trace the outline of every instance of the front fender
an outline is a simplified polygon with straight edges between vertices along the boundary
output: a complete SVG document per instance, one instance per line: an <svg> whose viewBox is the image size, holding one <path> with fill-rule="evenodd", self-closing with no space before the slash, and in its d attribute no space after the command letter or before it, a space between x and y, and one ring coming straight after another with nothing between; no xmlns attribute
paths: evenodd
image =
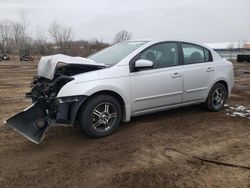
<svg viewBox="0 0 250 188"><path fill-rule="evenodd" d="M120 95L124 101L125 105L130 103L130 94L129 96L130 90L130 86L129 77L123 77L121 78L115 78L111 79L99 80L84 82L79 82L81 83L75 82L70 82L63 86L59 92L57 96L58 98L60 97L79 96L83 95L86 96L90 96L98 92L103 91L112 91Z"/></svg>
<svg viewBox="0 0 250 188"><path fill-rule="evenodd" d="M80 96L90 96L96 93L103 91L109 91L113 92L117 94L122 98L124 102L125 107L124 105L125 115L123 121L127 121L126 122L130 120L131 113L130 98L130 77L121 77L117 78L107 79L98 80L83 82L75 82L75 80L66 84L59 92L57 96L59 99L59 97ZM72 119L72 117L71 116L71 120L73 120L74 122L75 116L74 114ZM78 111L79 107L78 105L74 111Z"/></svg>

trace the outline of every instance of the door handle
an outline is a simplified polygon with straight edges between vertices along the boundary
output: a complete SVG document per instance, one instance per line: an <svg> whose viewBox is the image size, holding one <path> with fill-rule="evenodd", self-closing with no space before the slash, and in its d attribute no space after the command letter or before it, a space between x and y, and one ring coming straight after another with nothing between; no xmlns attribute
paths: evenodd
<svg viewBox="0 0 250 188"><path fill-rule="evenodd" d="M208 67L207 70L207 72L213 72L215 70L211 67Z"/></svg>
<svg viewBox="0 0 250 188"><path fill-rule="evenodd" d="M177 78L183 76L179 73L178 72L174 73L171 77L173 78Z"/></svg>

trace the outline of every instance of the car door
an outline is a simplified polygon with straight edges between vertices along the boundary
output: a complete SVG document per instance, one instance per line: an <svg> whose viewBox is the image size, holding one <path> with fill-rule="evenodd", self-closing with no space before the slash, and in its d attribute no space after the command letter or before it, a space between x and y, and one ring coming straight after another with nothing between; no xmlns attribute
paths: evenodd
<svg viewBox="0 0 250 188"><path fill-rule="evenodd" d="M182 100L183 84L182 68L179 65L179 53L178 44L174 42L166 42L151 46L139 54L137 56L132 64L137 60L142 59L150 60L154 63L154 67L147 69L141 69L131 72L131 104L132 114L136 114L142 112L149 111L153 109L160 108L170 105L181 103Z"/></svg>
<svg viewBox="0 0 250 188"><path fill-rule="evenodd" d="M181 46L183 57L183 75L184 79L183 98L183 102L185 102L205 101L209 91L209 87L213 80L215 68L215 64L213 62L211 52L207 49L197 45L186 43L182 43Z"/></svg>

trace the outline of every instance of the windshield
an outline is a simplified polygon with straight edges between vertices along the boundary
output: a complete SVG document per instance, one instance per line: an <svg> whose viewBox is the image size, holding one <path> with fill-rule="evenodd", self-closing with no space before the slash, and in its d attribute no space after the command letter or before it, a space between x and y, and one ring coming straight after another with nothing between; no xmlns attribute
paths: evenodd
<svg viewBox="0 0 250 188"><path fill-rule="evenodd" d="M105 49L90 56L88 58L96 62L97 63L101 63L111 66L117 63L123 59L135 50L147 42L143 42L139 41L141 42L125 42L114 45Z"/></svg>

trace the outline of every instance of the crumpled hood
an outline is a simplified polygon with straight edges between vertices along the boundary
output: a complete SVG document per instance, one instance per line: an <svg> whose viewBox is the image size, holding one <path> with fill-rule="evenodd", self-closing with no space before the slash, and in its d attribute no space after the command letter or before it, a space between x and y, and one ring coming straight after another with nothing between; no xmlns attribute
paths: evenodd
<svg viewBox="0 0 250 188"><path fill-rule="evenodd" d="M95 61L88 59L80 57L74 57L61 54L56 54L58 55L45 56L41 58L39 63L38 66L38 76L39 76L52 80L54 77L56 67L58 63L73 64L86 65L91 66L102 67L106 67L107 65L99 63L96 63Z"/></svg>

